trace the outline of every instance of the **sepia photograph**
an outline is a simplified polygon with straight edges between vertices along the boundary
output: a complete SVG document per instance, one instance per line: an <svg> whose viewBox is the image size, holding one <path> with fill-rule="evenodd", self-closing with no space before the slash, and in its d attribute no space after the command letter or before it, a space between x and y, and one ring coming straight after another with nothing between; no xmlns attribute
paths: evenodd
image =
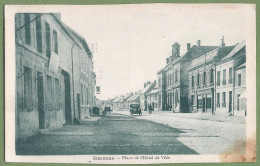
<svg viewBox="0 0 260 166"><path fill-rule="evenodd" d="M251 4L128 4L124 5L5 5L5 107L5 161L10 162L73 163L121 164L182 163L211 162L256 162L256 32L255 5Z"/></svg>

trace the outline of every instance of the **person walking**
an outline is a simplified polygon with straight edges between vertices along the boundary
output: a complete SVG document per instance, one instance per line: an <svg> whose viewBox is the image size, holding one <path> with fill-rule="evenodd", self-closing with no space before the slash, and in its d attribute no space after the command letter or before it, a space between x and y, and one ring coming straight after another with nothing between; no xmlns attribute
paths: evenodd
<svg viewBox="0 0 260 166"><path fill-rule="evenodd" d="M151 115L152 112L152 108L150 103L149 105L149 112Z"/></svg>

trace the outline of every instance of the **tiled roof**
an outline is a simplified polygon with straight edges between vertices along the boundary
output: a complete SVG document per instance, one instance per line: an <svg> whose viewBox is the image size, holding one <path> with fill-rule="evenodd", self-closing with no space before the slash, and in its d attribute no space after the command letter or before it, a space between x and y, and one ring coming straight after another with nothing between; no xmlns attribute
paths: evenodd
<svg viewBox="0 0 260 166"><path fill-rule="evenodd" d="M184 59L188 58L195 59L215 49L219 47L217 46L200 46L199 49L197 45L193 45L192 48L183 55L183 59L186 58Z"/></svg>
<svg viewBox="0 0 260 166"><path fill-rule="evenodd" d="M148 93L149 94L153 94L158 93L158 89L156 88L153 89L153 90Z"/></svg>
<svg viewBox="0 0 260 166"><path fill-rule="evenodd" d="M137 96L136 94L132 99L133 100L135 100L142 94L138 93L137 92Z"/></svg>
<svg viewBox="0 0 260 166"><path fill-rule="evenodd" d="M246 43L244 39L243 41L239 43L234 47L232 51L230 51L230 53L226 56L222 59L225 59L230 58L231 57L241 50L243 48L246 46Z"/></svg>
<svg viewBox="0 0 260 166"><path fill-rule="evenodd" d="M125 95L123 99L125 101L127 100L132 96L134 95L131 93L126 95Z"/></svg>
<svg viewBox="0 0 260 166"><path fill-rule="evenodd" d="M217 54L214 58L214 60L220 60L221 59L231 52L235 46L226 46L224 47L219 47Z"/></svg>
<svg viewBox="0 0 260 166"><path fill-rule="evenodd" d="M237 69L241 68L246 67L246 62L243 62L243 63L237 66L236 69Z"/></svg>
<svg viewBox="0 0 260 166"><path fill-rule="evenodd" d="M155 81L147 85L146 86L141 92L141 94L144 94L149 92L150 89L151 91L151 87L152 89L154 85L155 87Z"/></svg>

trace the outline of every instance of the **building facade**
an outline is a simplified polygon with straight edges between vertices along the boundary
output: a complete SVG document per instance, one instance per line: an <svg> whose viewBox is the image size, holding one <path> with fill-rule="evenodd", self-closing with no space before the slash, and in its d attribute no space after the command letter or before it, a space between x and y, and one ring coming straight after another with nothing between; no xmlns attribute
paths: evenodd
<svg viewBox="0 0 260 166"><path fill-rule="evenodd" d="M154 88L154 89L148 93L147 93L146 97L147 95L147 104L148 106L151 105L153 111L158 111L158 90L157 86L155 87Z"/></svg>
<svg viewBox="0 0 260 166"><path fill-rule="evenodd" d="M216 94L215 89L216 91L216 86L220 84L220 82L215 82L219 79L218 72L216 75L216 62L219 62L220 59L230 53L234 46L225 46L224 41L223 41L222 45L218 47L210 47L213 49L209 49L202 54L198 55L198 57L194 59L193 60L189 69L189 83L190 81L189 90L189 94L190 108L192 112L209 113L215 114L216 109L215 108L216 99ZM222 82L225 83L225 80Z"/></svg>
<svg viewBox="0 0 260 166"><path fill-rule="evenodd" d="M246 116L247 112L247 108L246 83L246 62L243 63L239 65L235 68L235 72L234 93L234 115L242 116Z"/></svg>
<svg viewBox="0 0 260 166"><path fill-rule="evenodd" d="M144 83L144 88L142 90L140 94L140 106L141 110L145 111L149 110L146 108L148 108L147 101L147 95L156 85L156 81L150 82L151 81L146 81L148 82Z"/></svg>
<svg viewBox="0 0 260 166"><path fill-rule="evenodd" d="M77 110L77 104L74 96L76 89L76 84L78 85L79 81L74 79L76 74L74 69L76 69L71 59L76 59L80 56L80 52L82 48L81 44L73 37L65 25L61 22L59 14L43 13L19 13L15 15L15 35L16 57L16 97L17 101L16 108L16 140L26 138L35 134L42 129L54 129L60 127L64 124L73 124L74 120L80 118L80 110Z"/></svg>
<svg viewBox="0 0 260 166"><path fill-rule="evenodd" d="M234 104L236 103L237 99L237 94L234 94L235 90L235 79L237 75L235 74L235 70L238 66L239 65L245 62L246 58L245 53L245 41L242 41L242 42L236 45L231 52L216 63L216 75L217 73L216 80L216 113L218 114L233 115L234 113Z"/></svg>

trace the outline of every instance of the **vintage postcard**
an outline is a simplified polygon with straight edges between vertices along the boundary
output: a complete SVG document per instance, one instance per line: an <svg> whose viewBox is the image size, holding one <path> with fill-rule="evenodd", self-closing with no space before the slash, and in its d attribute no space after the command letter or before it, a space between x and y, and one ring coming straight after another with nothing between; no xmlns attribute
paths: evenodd
<svg viewBox="0 0 260 166"><path fill-rule="evenodd" d="M168 4L90 5L6 5L5 11L5 162L64 163L140 164L163 163L234 162L256 162L256 21L254 4Z"/></svg>

